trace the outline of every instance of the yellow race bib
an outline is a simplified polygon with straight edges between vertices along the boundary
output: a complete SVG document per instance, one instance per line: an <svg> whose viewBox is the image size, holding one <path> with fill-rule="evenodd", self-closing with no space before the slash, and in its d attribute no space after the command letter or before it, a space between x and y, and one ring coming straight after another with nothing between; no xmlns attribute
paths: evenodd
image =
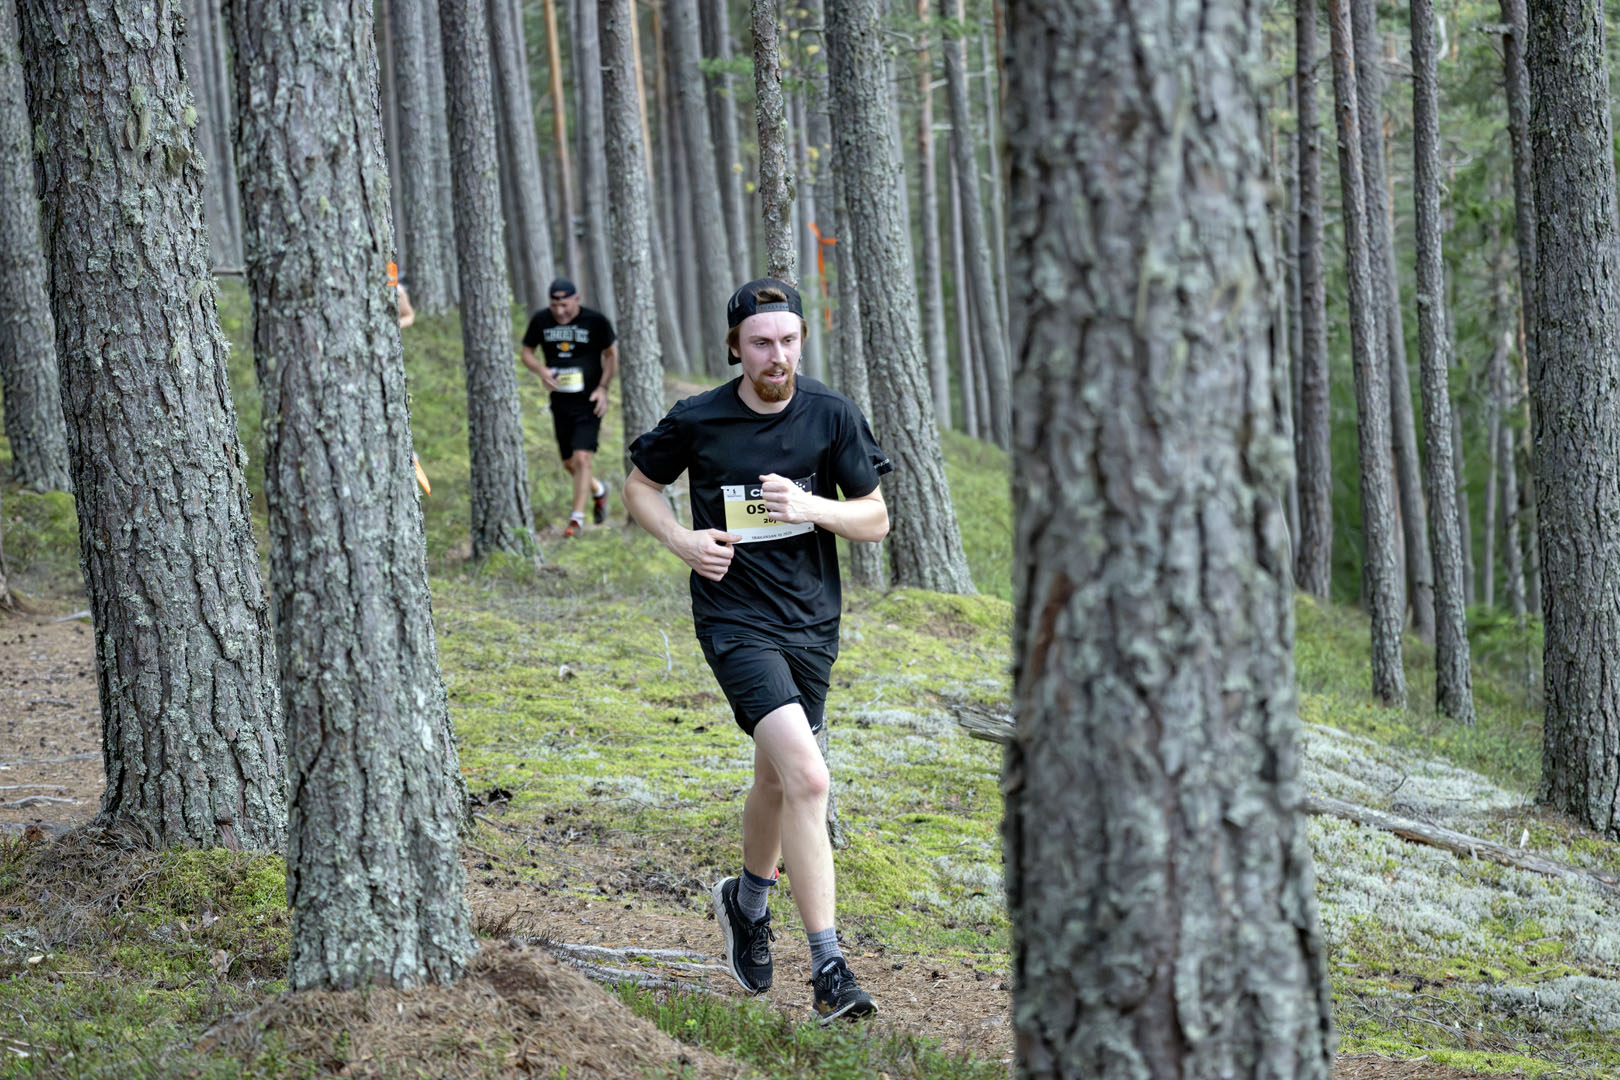
<svg viewBox="0 0 1620 1080"><path fill-rule="evenodd" d="M777 540L810 532L815 528L813 523L806 522L794 524L783 522L770 516L759 484L749 485L723 485L721 489L724 509L726 531L739 536L738 544ZM809 492L811 479L793 481L803 489Z"/></svg>
<svg viewBox="0 0 1620 1080"><path fill-rule="evenodd" d="M557 380L557 392L576 393L584 391L584 376L583 369L577 367L555 368L555 376Z"/></svg>

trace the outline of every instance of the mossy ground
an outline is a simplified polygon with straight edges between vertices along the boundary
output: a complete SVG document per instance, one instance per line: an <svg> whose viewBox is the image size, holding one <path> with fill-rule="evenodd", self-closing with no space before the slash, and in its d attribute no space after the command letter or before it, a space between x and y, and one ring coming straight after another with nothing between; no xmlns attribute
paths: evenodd
<svg viewBox="0 0 1620 1080"><path fill-rule="evenodd" d="M467 560L467 454L457 321L425 316L404 336L417 449L434 489L422 502L441 658L469 789L504 806L503 822L584 834L670 885L668 903L680 907L684 883L732 870L739 844L737 814L751 759L692 637L684 568L642 533L616 522L566 543L543 533L544 570L522 560ZM983 595L968 598L851 589L829 711L836 790L850 845L838 854L845 936L1000 973L1010 966L999 852L999 749L961 734L948 713L954 699L1005 704L1010 688L1011 513L1004 454L950 434L945 442L968 558ZM1415 846L1334 820L1312 822L1342 1049L1419 1056L1494 1073L1620 1076L1620 947L1613 907L1582 889ZM211 1021L278 991L287 933L278 860L215 853L122 854L64 894L36 846L10 843L0 852L0 1075L297 1076L319 1069L266 1043L250 1061L186 1048ZM1388 710L1369 701L1366 622L1353 612L1303 599L1298 603L1298 671L1312 789L1425 813L1463 830L1531 847L1586 866L1620 868L1620 851L1527 806L1540 772L1535 629L1478 614L1473 628L1480 724L1463 730L1432 714L1432 655L1408 643L1412 708ZM767 1009L623 992L628 1003L675 1036L762 1066L773 1060L819 1063L823 1075L999 1076L1001 1063L947 1058L925 1043L801 1029ZM44 595L72 595L78 557L71 499L5 492L7 565ZM519 374L536 519L555 525L566 515L568 492L535 379ZM256 509L262 517L262 443L241 290L226 287L221 303ZM513 833L484 825L470 839L515 880L564 892L590 886ZM623 445L616 409L604 424L603 447ZM797 932L787 903L776 905L787 932Z"/></svg>

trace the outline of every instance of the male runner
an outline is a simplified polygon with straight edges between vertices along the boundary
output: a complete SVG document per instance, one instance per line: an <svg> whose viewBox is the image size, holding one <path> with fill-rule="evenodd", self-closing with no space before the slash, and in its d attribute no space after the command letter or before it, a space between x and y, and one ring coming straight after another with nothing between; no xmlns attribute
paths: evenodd
<svg viewBox="0 0 1620 1080"><path fill-rule="evenodd" d="M773 977L768 892L783 857L811 948L815 1008L823 1023L876 1011L843 959L836 934L834 866L825 821L829 775L814 738L824 723L824 702L838 646L841 591L834 536L877 542L889 529L878 477L892 469L855 404L817 381L796 376L806 328L799 295L790 285L765 277L742 286L728 301L730 363L742 365L740 378L678 403L657 426L634 441L623 500L634 519L694 570L690 582L696 636L741 728L755 743L753 784L743 807L743 872L718 882L712 893L730 971L746 991L767 990ZM694 528L679 525L660 491L684 472L689 473Z"/></svg>
<svg viewBox="0 0 1620 1080"><path fill-rule="evenodd" d="M573 508L563 536L574 537L584 528L586 500L593 501L593 523L600 524L605 520L607 485L592 476L593 456L598 447L600 420L608 408L608 389L617 367L616 335L610 321L598 311L581 306L579 294L570 279L558 278L548 288L549 307L533 316L522 341L522 361L551 390L550 405L561 459L573 479ZM536 346L544 352L545 364L536 357Z"/></svg>

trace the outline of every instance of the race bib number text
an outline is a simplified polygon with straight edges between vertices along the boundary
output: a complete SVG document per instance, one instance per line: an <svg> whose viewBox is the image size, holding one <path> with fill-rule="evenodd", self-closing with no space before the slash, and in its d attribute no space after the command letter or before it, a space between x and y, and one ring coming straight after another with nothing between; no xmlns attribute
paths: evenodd
<svg viewBox="0 0 1620 1080"><path fill-rule="evenodd" d="M557 382L557 392L574 393L582 392L584 388L584 378L583 369L576 367L562 367L554 369Z"/></svg>
<svg viewBox="0 0 1620 1080"><path fill-rule="evenodd" d="M793 524L783 522L769 515L760 484L746 485L722 485L722 491L726 531L740 536L739 543L748 543L777 540L814 531L815 526L808 522ZM813 486L813 476L792 481L802 489L810 493Z"/></svg>

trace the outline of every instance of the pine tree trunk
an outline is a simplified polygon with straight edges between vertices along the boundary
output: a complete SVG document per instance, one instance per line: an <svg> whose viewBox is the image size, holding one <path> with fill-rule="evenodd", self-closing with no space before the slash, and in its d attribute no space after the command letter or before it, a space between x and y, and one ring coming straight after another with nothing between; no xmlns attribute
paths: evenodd
<svg viewBox="0 0 1620 1080"><path fill-rule="evenodd" d="M1329 0L1328 7L1344 225L1354 374L1357 404L1360 482L1364 543L1363 586L1371 619L1372 688L1375 698L1388 705L1405 705L1406 693L1401 636L1404 617L1397 557L1398 529L1389 466L1391 460L1388 367L1384 364L1376 314L1377 297L1368 239L1370 215L1364 193L1361 122L1358 109L1357 67L1354 61L1347 6L1353 0Z"/></svg>
<svg viewBox="0 0 1620 1080"><path fill-rule="evenodd" d="M917 56L917 90L918 98L917 135L923 264L923 321L936 418L944 428L952 428L951 415L950 375L945 324L938 185L933 128L932 64L928 38L931 5L928 0L917 0L917 16L924 29Z"/></svg>
<svg viewBox="0 0 1620 1080"><path fill-rule="evenodd" d="M1392 448L1405 569L1406 601L1410 604L1416 633L1425 641L1434 640L1433 577L1427 535L1408 369L1390 222L1382 125L1383 66L1381 40L1376 23L1376 0L1350 0L1360 125L1361 153L1371 275L1379 341L1377 356L1387 367L1388 402L1391 408Z"/></svg>
<svg viewBox="0 0 1620 1080"><path fill-rule="evenodd" d="M815 168L825 168L825 158L812 163L810 151L806 91L801 87L791 97L792 118L789 125L794 144L793 217L793 235L797 240L800 257L798 261L799 290L811 332L806 336L801 354L801 370L812 377L826 381L822 353L828 310L823 294L825 286L817 259L820 243L816 231L821 228L818 216L827 208L818 206ZM761 184L761 208L765 206ZM756 101L756 113L762 107ZM763 155L760 169L763 176Z"/></svg>
<svg viewBox="0 0 1620 1080"><path fill-rule="evenodd" d="M463 345L468 404L472 553L477 560L497 551L536 555L525 457L511 345L511 322L502 231L488 33L482 0L440 0L440 14L449 114Z"/></svg>
<svg viewBox="0 0 1620 1080"><path fill-rule="evenodd" d="M705 78L710 126L714 142L716 175L719 183L732 275L738 284L757 277L749 252L749 234L743 190L743 166L739 134L738 107L733 77L723 70ZM703 57L729 65L733 55L728 25L726 0L701 0L699 15Z"/></svg>
<svg viewBox="0 0 1620 1080"><path fill-rule="evenodd" d="M826 12L826 33L836 158L849 216L842 243L850 246L859 282L883 282L861 295L861 327L872 392L872 417L877 438L897 467L885 486L893 526L887 542L893 585L959 593L974 592L946 479L922 349L908 224L898 212L898 150L889 133L889 97L876 0L830 0Z"/></svg>
<svg viewBox="0 0 1620 1080"><path fill-rule="evenodd" d="M792 227L792 205L794 194L790 179L787 150L787 118L782 89L776 6L774 0L751 0L751 17L754 43L753 54L759 157L759 178L758 191L765 230L768 275L794 285L798 284L797 260Z"/></svg>
<svg viewBox="0 0 1620 1080"><path fill-rule="evenodd" d="M513 0L488 0L491 28L490 49L500 86L496 95L515 187L513 192L516 215L514 245L524 262L521 273L513 273L514 292L519 279L526 283L527 293L521 297L529 313L546 306L548 299L546 289L554 273L550 257L552 245L529 91L521 60L525 47L518 10Z"/></svg>
<svg viewBox="0 0 1620 1080"><path fill-rule="evenodd" d="M1009 288L1006 271L1006 245L1005 200L1002 188L1003 170L999 148L1002 144L997 88L998 82L987 29L981 21L978 34L980 49L984 110L985 149L987 160L988 189L985 210L992 261L992 272L997 286L994 291L998 302L996 325L1000 328L1003 352L1011 366L1010 333L1008 327Z"/></svg>
<svg viewBox="0 0 1620 1080"><path fill-rule="evenodd" d="M221 123L229 124L229 119L215 112L215 97L208 83L213 71L205 53L211 46L209 38L211 0L184 0L185 30L183 37L184 59L188 83L193 87L199 155L205 160L204 206L213 262L216 267L235 267L241 264L227 253L232 234L226 215L223 188L225 181L215 157L214 127Z"/></svg>
<svg viewBox="0 0 1620 1080"><path fill-rule="evenodd" d="M389 0L400 172L396 176L403 216L399 223L405 235L399 249L409 257L401 261L413 306L424 312L440 313L449 307L448 287L449 259L440 244L432 127L441 121L442 114L432 114L428 85L425 40L429 30L423 0Z"/></svg>
<svg viewBox="0 0 1620 1080"><path fill-rule="evenodd" d="M1456 511L1459 521L1463 566L1464 607L1472 607L1476 602L1475 580L1476 569L1473 560L1473 534L1462 435L1463 416L1460 405L1454 400L1451 407L1452 417L1452 458L1454 466L1454 485L1456 492Z"/></svg>
<svg viewBox="0 0 1620 1080"><path fill-rule="evenodd" d="M572 278L579 276L581 264L577 237L578 205L575 194L571 156L568 137L567 108L563 92L563 77L559 36L554 0L543 0L550 68L550 85L557 170L561 197L560 208L563 237L563 275ZM540 306L544 306L545 300L538 297ZM533 127L531 123L526 125L532 134ZM525 82L524 91L527 100L527 86Z"/></svg>
<svg viewBox="0 0 1620 1080"><path fill-rule="evenodd" d="M56 215L45 245L84 569L96 641L106 783L98 821L158 846L212 846L280 851L286 837L283 737L270 619L253 538L237 423L225 371L227 344L219 326L202 205L202 176L172 9L133 8L106 0L25 0L19 7L31 115L35 118L44 202L76 211Z"/></svg>
<svg viewBox="0 0 1620 1080"><path fill-rule="evenodd" d="M959 374L963 407L963 430L970 437L977 439L982 435L979 421L978 394L970 312L971 306L964 293L963 282L966 276L963 238L961 197L954 170L948 170L949 207L951 217L953 270L952 293L956 316L956 334Z"/></svg>
<svg viewBox="0 0 1620 1080"><path fill-rule="evenodd" d="M288 719L292 801L286 877L292 925L288 981L293 990L452 981L474 951L457 835L465 798L434 636L397 315L383 268L394 248L388 221L372 212L389 183L381 141L370 6L328 7L320 24L307 19L298 0L256 0L233 10L249 283L254 303L254 360L265 405L266 486L281 688ZM276 93L293 84L305 93Z"/></svg>
<svg viewBox="0 0 1620 1080"><path fill-rule="evenodd" d="M1444 313L1446 293L1442 248L1438 144L1438 98L1432 0L1410 0L1413 75L1414 185L1417 226L1417 309L1419 328L1421 379L1425 422L1426 496L1434 545L1435 590L1436 706L1442 714L1470 726L1475 720L1463 588L1464 569L1457 515L1448 373L1452 351Z"/></svg>
<svg viewBox="0 0 1620 1080"><path fill-rule="evenodd" d="M32 147L33 139L26 101L16 12L13 0L0 0L0 298L0 389L3 393L5 431L11 449L13 482L38 491L70 489L68 440L60 393L53 324L47 295Z"/></svg>
<svg viewBox="0 0 1620 1080"><path fill-rule="evenodd" d="M705 96L704 78L699 68L701 51L696 0L669 0L666 5L671 83L684 151L686 188L682 197L691 206L693 247L698 288L696 296L697 324L702 328L699 355L706 357L711 375L728 378L731 374L723 352L727 329L725 307L727 298L741 281L733 281L713 140Z"/></svg>
<svg viewBox="0 0 1620 1080"><path fill-rule="evenodd" d="M388 1L376 4L375 45L379 60L379 93L382 123L389 176L399 178L403 171L400 149L399 115L394 67L395 53L392 6ZM411 253L406 246L410 236L405 227L403 185L391 179L389 191L390 215L396 247L391 255L397 265L409 266Z"/></svg>
<svg viewBox="0 0 1620 1080"><path fill-rule="evenodd" d="M838 323L839 389L855 402L864 415L871 416L871 398L862 325L860 278L852 248L841 243L837 249ZM849 545L852 582L876 590L886 586L882 544L851 541ZM843 166L834 160L832 167L834 190L834 224L839 238L851 235L847 198L843 180ZM833 149L835 160L839 150L835 143Z"/></svg>
<svg viewBox="0 0 1620 1080"><path fill-rule="evenodd" d="M1288 468L1286 367L1272 360L1277 292L1259 104L1261 4L1090 3L1066 6L1020 0L1008 5L1011 326L1018 332L1014 449L1022 480L1015 488L1015 731L1005 757L1003 838L1013 939L1013 1020L1020 1078L1123 1077L1146 1080L1270 1077L1327 1080L1333 1066L1332 1004L1300 792L1289 549L1282 504ZM1120 77L1151 54L1155 78Z"/></svg>
<svg viewBox="0 0 1620 1080"><path fill-rule="evenodd" d="M1527 22L1525 0L1500 0L1501 18L1508 28L1502 39L1509 134L1513 157L1515 229L1523 326L1533 328L1536 324L1536 301L1537 218L1532 173L1530 133L1528 129L1530 112L1529 79L1525 57ZM1527 370L1535 371L1533 330L1524 339Z"/></svg>
<svg viewBox="0 0 1620 1080"><path fill-rule="evenodd" d="M439 0L420 0L423 6L425 73L428 85L431 113L438 121L431 126L439 240L438 249L445 261L442 275L449 305L460 304L459 278L453 260L457 249L454 212L454 187L451 174L448 119L449 115L440 28Z"/></svg>
<svg viewBox="0 0 1620 1080"><path fill-rule="evenodd" d="M622 298L615 323L618 339L626 448L633 439L656 426L664 412L663 370L653 278L650 219L651 193L639 116L639 95L630 29L634 14L631 0L601 0L593 22L598 23L604 104L604 151L611 209L611 248L615 255L615 296ZM631 469L626 453L625 472ZM582 0L588 6L597 0Z"/></svg>
<svg viewBox="0 0 1620 1080"><path fill-rule="evenodd" d="M1610 839L1620 839L1620 685L1605 675L1620 646L1620 606L1614 593L1620 578L1620 550L1613 544L1612 524L1620 518L1620 391L1611 375L1620 353L1620 242L1616 235L1616 187L1603 7L1572 0L1539 2L1529 24L1527 56L1532 170L1536 195L1534 366L1530 372L1544 613L1546 701L1541 799Z"/></svg>
<svg viewBox="0 0 1620 1080"><path fill-rule="evenodd" d="M987 381L991 410L987 418L991 441L1004 449L1010 448L1011 400L1005 339L985 222L973 137L974 130L966 82L966 57L965 40L942 41L943 64L952 126L951 151L962 211L967 277L961 289L970 290L981 320L980 355ZM961 0L941 0L941 17L950 17Z"/></svg>
<svg viewBox="0 0 1620 1080"><path fill-rule="evenodd" d="M1502 419L1497 428L1502 487L1500 496L1504 587L1509 613L1522 622L1526 614L1523 547L1520 514L1520 494L1518 486L1518 465L1515 452L1515 427L1510 419L1518 409L1518 396L1516 382L1511 375L1511 367L1506 361L1507 341L1512 331L1503 328L1502 332L1504 361L1501 367L1502 383L1498 390L1499 407Z"/></svg>
<svg viewBox="0 0 1620 1080"><path fill-rule="evenodd" d="M1299 272L1301 292L1299 421L1295 433L1300 499L1300 540L1295 572L1298 587L1315 596L1326 599L1330 593L1333 537L1330 372L1326 333L1325 284L1323 274L1324 225L1321 179L1321 131L1318 108L1316 1L1295 0L1297 65L1299 208Z"/></svg>
<svg viewBox="0 0 1620 1080"><path fill-rule="evenodd" d="M601 58L597 0L575 0L576 19L575 26L576 51L579 58L576 74L576 96L580 136L583 146L598 150L585 154L581 180L583 213L587 224L585 239L588 268L587 285L595 307L616 320L618 310L610 233L606 154L599 149L605 146L603 64ZM636 110L636 97L629 98L634 138L640 139L639 114ZM627 75L631 92L635 90L633 68ZM639 153L636 160L645 164Z"/></svg>

